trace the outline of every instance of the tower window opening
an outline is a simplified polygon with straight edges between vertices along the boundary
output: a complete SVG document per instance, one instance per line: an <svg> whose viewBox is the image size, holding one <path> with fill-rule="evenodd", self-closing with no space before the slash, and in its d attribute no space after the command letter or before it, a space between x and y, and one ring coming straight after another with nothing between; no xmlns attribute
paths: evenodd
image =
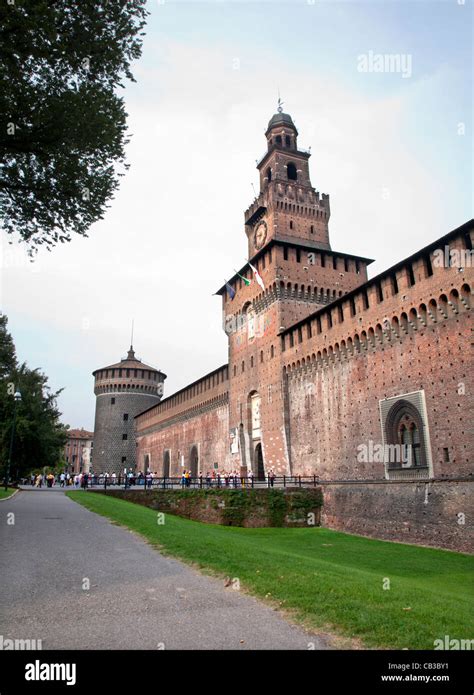
<svg viewBox="0 0 474 695"><path fill-rule="evenodd" d="M310 232L313 233L314 233L314 225L311 225L310 228Z"/></svg>
<svg viewBox="0 0 474 695"><path fill-rule="evenodd" d="M272 179L272 174L271 167L268 167L266 171L266 177L269 183Z"/></svg>
<svg viewBox="0 0 474 695"><path fill-rule="evenodd" d="M293 222L291 219L289 225L291 230L292 228L293 230Z"/></svg>
<svg viewBox="0 0 474 695"><path fill-rule="evenodd" d="M337 258L338 257L334 256L332 258L333 265L333 269L336 270L337 270Z"/></svg>
<svg viewBox="0 0 474 695"><path fill-rule="evenodd" d="M284 256L284 260L288 260L288 248L286 247L284 247L283 252Z"/></svg>
<svg viewBox="0 0 474 695"><path fill-rule="evenodd" d="M287 178L290 180L297 180L297 170L294 164L290 162L290 163L287 164Z"/></svg>
<svg viewBox="0 0 474 695"><path fill-rule="evenodd" d="M127 433L123 433L122 436L122 440L124 441L128 439L128 435Z"/></svg>
<svg viewBox="0 0 474 695"><path fill-rule="evenodd" d="M115 399L113 396L111 399L111 405L114 405L115 403Z"/></svg>
<svg viewBox="0 0 474 695"><path fill-rule="evenodd" d="M282 139L281 135L277 135L276 138L276 145L277 145L281 146L282 144Z"/></svg>
<svg viewBox="0 0 474 695"><path fill-rule="evenodd" d="M322 252L321 257L321 267L325 267L325 256Z"/></svg>
<svg viewBox="0 0 474 695"><path fill-rule="evenodd" d="M291 147L291 139L288 135L286 136L285 137L285 143L287 147Z"/></svg>
<svg viewBox="0 0 474 695"><path fill-rule="evenodd" d="M344 258L344 270L345 272L349 272L349 268L348 259L346 258Z"/></svg>
<svg viewBox="0 0 474 695"><path fill-rule="evenodd" d="M124 421L128 421L128 413L124 413L123 415L123 419Z"/></svg>
<svg viewBox="0 0 474 695"><path fill-rule="evenodd" d="M299 264L301 261L301 252L299 248L297 249L296 250L296 260Z"/></svg>

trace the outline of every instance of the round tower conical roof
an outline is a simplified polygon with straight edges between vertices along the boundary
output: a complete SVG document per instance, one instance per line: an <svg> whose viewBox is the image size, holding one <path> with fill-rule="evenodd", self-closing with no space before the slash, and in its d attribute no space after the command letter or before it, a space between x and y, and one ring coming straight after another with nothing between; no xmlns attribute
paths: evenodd
<svg viewBox="0 0 474 695"><path fill-rule="evenodd" d="M97 369L93 372L93 377L98 372L106 370L121 368L136 369L142 369L156 372L160 372L160 370L144 363L138 358L135 355L132 344L127 353L127 357L122 359L120 362L105 366Z"/></svg>

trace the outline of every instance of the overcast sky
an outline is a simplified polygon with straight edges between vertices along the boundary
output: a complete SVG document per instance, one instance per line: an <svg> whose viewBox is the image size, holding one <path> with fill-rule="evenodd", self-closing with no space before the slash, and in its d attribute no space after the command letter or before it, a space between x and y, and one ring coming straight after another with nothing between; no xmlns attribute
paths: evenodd
<svg viewBox="0 0 474 695"><path fill-rule="evenodd" d="M142 59L133 66L137 83L126 85L125 96L132 138L126 153L131 166L104 220L93 226L87 239L78 237L50 253L42 250L32 265L21 248L2 244L2 309L8 316L19 359L46 372L54 389L65 388L59 400L66 424L93 429L95 401L91 371L124 358L129 345L131 319L135 320L134 346L138 357L166 372L165 396L227 361L227 342L222 327L220 298L212 295L245 261L247 249L242 214L253 199L252 184L259 190L255 161L265 152L265 128L276 108L278 90L298 129L300 147L312 147L310 166L313 187L331 195L330 239L333 249L377 259L368 272L374 275L472 217L471 2L327 2L304 0L253 2L178 2L153 0ZM403 72L370 72L376 54L402 55Z"/></svg>

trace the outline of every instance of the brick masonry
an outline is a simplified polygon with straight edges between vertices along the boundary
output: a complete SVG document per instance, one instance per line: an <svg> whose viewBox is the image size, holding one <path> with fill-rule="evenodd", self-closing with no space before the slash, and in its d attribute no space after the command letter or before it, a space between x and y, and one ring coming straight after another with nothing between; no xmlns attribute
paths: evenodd
<svg viewBox="0 0 474 695"><path fill-rule="evenodd" d="M323 485L324 504L321 525L339 530L377 538L431 546L472 553L474 545L474 501L472 481L460 480L437 480L425 482L367 482Z"/></svg>
<svg viewBox="0 0 474 695"><path fill-rule="evenodd" d="M96 405L94 435L94 450L92 468L96 474L107 472L118 474L125 469L136 469L136 432L133 420L137 414L160 402L163 392L163 383L166 376L160 371L141 362L135 355L131 346L127 357L120 362L94 371L94 392L96 396Z"/></svg>
<svg viewBox="0 0 474 695"><path fill-rule="evenodd" d="M288 114L274 115L267 131L268 152L259 164L262 191L244 214L250 260L263 278L264 290L254 281L247 287L237 273L229 281L235 292L233 299L225 286L217 290L222 298L223 326L229 338L229 362L136 418L138 457L151 456L153 470L162 473L169 450L172 475L191 465L197 449L200 469L204 471L217 464L220 471L274 469L277 475L318 475L323 481L400 481L440 480L473 479L473 448L472 305L474 224L470 221L368 281L366 268L372 260L331 250L328 228L330 198L311 187L307 153L296 149L296 130ZM415 420L405 417L420 437L421 465L391 469L389 461L372 456L361 458L361 450L385 446L394 435L392 404L413 411ZM396 513L401 521L419 501L418 495L405 496L405 506L396 507L396 487L370 488L367 482L367 496L385 491L379 502L387 504L382 519ZM346 508L342 494L330 497L330 524L343 528ZM439 263L439 249L464 257L463 263ZM441 542L433 524L424 524L425 544ZM351 530L366 532L362 512L352 518ZM435 496L429 496L422 513L429 514ZM463 545L462 530L449 543ZM239 274L254 279L248 265ZM443 517L448 527L453 518Z"/></svg>
<svg viewBox="0 0 474 695"><path fill-rule="evenodd" d="M208 489L178 491L154 489L149 491L137 490L109 490L107 494L134 502L151 508L162 514L173 514L197 521L222 525L248 527L311 527L320 525L321 490L317 488L290 490L265 489L229 490Z"/></svg>

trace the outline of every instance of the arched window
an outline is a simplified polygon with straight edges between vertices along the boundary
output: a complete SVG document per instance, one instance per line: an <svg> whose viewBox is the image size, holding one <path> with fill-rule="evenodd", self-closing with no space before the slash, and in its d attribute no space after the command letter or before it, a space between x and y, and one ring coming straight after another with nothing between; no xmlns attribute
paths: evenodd
<svg viewBox="0 0 474 695"><path fill-rule="evenodd" d="M272 179L272 174L271 167L268 167L266 171L266 177L269 183Z"/></svg>
<svg viewBox="0 0 474 695"><path fill-rule="evenodd" d="M418 409L411 403L402 399L394 404L388 413L385 425L386 437L388 445L398 445L401 449L394 451L397 455L392 456L388 463L389 469L413 467L427 467L426 454L422 437L423 423L422 417Z"/></svg>
<svg viewBox="0 0 474 695"><path fill-rule="evenodd" d="M405 421L400 424L398 434L399 444L403 445L408 454L407 459L407 466L420 466L420 435L416 423L410 420L409 416L405 416Z"/></svg>
<svg viewBox="0 0 474 695"><path fill-rule="evenodd" d="M291 147L291 140L290 136L286 135L285 137L285 141L286 147Z"/></svg>
<svg viewBox="0 0 474 695"><path fill-rule="evenodd" d="M282 139L281 135L277 135L276 138L276 145L278 146L282 146Z"/></svg>
<svg viewBox="0 0 474 695"><path fill-rule="evenodd" d="M292 163L291 162L287 164L287 178L290 180L297 180L297 173L296 166Z"/></svg>

